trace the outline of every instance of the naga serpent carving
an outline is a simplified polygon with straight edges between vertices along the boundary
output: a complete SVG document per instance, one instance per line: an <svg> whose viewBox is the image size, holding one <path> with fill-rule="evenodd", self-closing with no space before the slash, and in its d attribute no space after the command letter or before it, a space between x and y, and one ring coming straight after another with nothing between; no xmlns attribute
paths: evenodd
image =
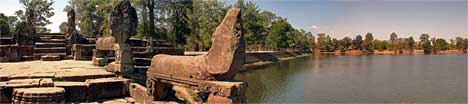
<svg viewBox="0 0 468 104"><path fill-rule="evenodd" d="M245 40L244 40L241 16L241 10L238 8L231 8L227 13L220 25L216 29L216 30L212 35L212 46L209 51L205 54L197 56L186 56L160 55L155 55L152 59L151 65L147 72L148 79L147 80L147 85L149 92L157 99L164 98L171 86L182 86L188 88L211 93L219 91L219 87L215 88L206 81L231 81L243 66L245 57Z"/></svg>
<svg viewBox="0 0 468 104"><path fill-rule="evenodd" d="M150 68L148 71L148 75L159 74L169 75L173 77L192 79L203 80L216 80L218 81L231 80L242 67L244 63L245 51L245 46L244 39L242 31L242 26L240 16L240 9L230 9L221 23L216 29L216 30L212 35L212 46L206 54L198 56L183 56L161 55L155 55L152 59L152 63Z"/></svg>

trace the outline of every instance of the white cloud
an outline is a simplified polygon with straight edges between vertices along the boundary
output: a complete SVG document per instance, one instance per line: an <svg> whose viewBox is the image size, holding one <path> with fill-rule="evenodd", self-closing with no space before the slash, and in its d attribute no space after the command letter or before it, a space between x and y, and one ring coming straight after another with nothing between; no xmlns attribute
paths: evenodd
<svg viewBox="0 0 468 104"><path fill-rule="evenodd" d="M312 29L316 29L320 28L316 25L313 25L309 27Z"/></svg>

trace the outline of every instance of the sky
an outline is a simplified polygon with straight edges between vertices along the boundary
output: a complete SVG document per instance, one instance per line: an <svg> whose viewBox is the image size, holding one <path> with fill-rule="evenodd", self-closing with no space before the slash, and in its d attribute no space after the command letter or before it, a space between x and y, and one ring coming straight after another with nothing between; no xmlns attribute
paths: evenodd
<svg viewBox="0 0 468 104"><path fill-rule="evenodd" d="M468 0L246 0L254 2L258 5L259 9L264 10L271 11L282 17L287 18L290 23L296 28L300 28L313 33L313 34L324 33L333 37L341 38L347 36L353 37L356 35L364 35L368 32L373 33L374 38L381 39L388 39L391 32L396 32L401 37L407 37L412 36L418 39L420 34L427 33L432 37L443 38L453 38L459 36L468 37ZM46 26L54 32L59 32L59 24L66 21L66 14L63 10L68 0L55 0L54 9L55 15L49 19L54 23ZM0 12L9 15L14 15L14 12L23 8L17 0L2 0L0 7ZM235 0L227 0L227 4L233 4Z"/></svg>

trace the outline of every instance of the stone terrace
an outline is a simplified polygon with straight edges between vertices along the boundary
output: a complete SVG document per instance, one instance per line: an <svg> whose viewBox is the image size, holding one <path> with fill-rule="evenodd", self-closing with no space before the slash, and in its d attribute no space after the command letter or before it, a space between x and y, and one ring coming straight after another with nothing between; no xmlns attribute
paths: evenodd
<svg viewBox="0 0 468 104"><path fill-rule="evenodd" d="M113 73L103 70L99 67L93 66L90 61L82 61L65 60L61 61L28 61L24 62L6 63L0 63L0 81L5 81L13 79L37 78L51 78L55 80L76 81L83 81L86 79L103 78L108 77L112 77L116 76Z"/></svg>

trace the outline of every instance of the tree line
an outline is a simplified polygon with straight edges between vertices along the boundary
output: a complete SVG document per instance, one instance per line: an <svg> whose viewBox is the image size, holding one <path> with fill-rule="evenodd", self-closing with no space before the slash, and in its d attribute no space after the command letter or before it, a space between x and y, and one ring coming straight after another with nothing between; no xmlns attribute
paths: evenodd
<svg viewBox="0 0 468 104"><path fill-rule="evenodd" d="M229 8L236 7L241 8L246 43L248 50L311 50L306 34L312 34L300 29L294 28L286 19L279 16L270 11L260 10L256 4L250 1L246 2L242 0L237 1L234 5L227 5L224 1L210 0L132 0L132 5L137 9L139 21L136 38L163 40L182 48L193 51L207 51L211 45L211 35L222 20L225 14ZM108 21L107 19L112 9L118 2L118 0L70 0L64 11L68 11L72 9L76 10L78 30L80 34L91 37L109 34ZM61 30L65 29L66 23L62 23Z"/></svg>
<svg viewBox="0 0 468 104"><path fill-rule="evenodd" d="M421 34L419 38L419 42L416 42L417 39L414 39L414 37L410 36L406 38L399 38L397 34L394 32L389 35L389 40L382 40L374 39L372 33L367 33L364 38L360 35L356 35L354 39L349 37L345 37L341 39L332 38L328 35L321 33L317 35L317 42L312 44L315 50L318 50L324 52L335 52L337 49L343 52L351 50L361 50L372 53L375 50L383 51L384 50L390 50L399 52L404 50L408 50L411 52L415 50L424 50L424 53L428 53L435 52L442 50L462 50L466 51L468 48L468 38L457 37L448 41L442 38L434 38L436 37L431 38L428 34Z"/></svg>
<svg viewBox="0 0 468 104"><path fill-rule="evenodd" d="M406 50L423 49L427 52L435 50L460 49L466 49L468 43L466 38L458 37L449 41L439 38L429 38L429 34L422 34L417 42L413 37L403 38L398 38L397 33L392 33L389 40L382 40L374 39L371 33L367 33L364 37L357 35L354 39L347 37L340 39L333 38L325 34L313 34L302 29L294 28L286 19L266 10L261 10L254 2L239 0L233 5L227 5L224 1L210 0L130 0L137 11L139 21L135 38L162 40L190 51L207 51L211 45L211 35L222 20L227 10L233 7L238 7L242 9L243 26L247 49L251 51L262 50L284 51L285 50L300 50L307 51L318 50L326 52L331 52L337 50L345 51L350 50L363 50L371 52L374 50ZM76 15L77 30L82 36L91 37L104 36L109 35L109 19L110 13L120 0L70 0L63 11L67 12L74 9ZM47 19L54 15L53 0L19 0L25 10L20 10L16 12L15 16L6 16L0 13L0 32L14 32L19 27L32 26L36 32L51 32L45 26L52 23ZM59 27L61 32L65 32L67 22L63 22Z"/></svg>

